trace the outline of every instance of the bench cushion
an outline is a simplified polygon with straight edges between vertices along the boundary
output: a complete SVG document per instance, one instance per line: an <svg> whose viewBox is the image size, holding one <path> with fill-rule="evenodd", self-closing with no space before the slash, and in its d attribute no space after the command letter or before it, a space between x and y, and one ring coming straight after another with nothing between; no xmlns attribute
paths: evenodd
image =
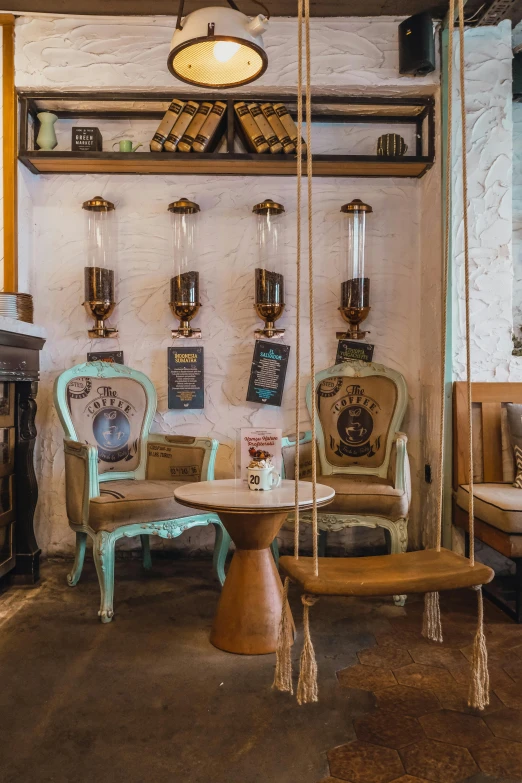
<svg viewBox="0 0 522 783"><path fill-rule="evenodd" d="M323 475L317 476L317 482L330 487L335 490L335 496L333 500L328 506L327 513L331 513L381 516L393 520L408 516L409 500L407 493L395 488L390 480L376 476L358 475L338 475ZM308 477L303 481L311 481Z"/></svg>
<svg viewBox="0 0 522 783"><path fill-rule="evenodd" d="M162 480L116 480L100 484L100 496L91 499L89 506L89 525L95 530L111 531L124 525L138 523L161 522L200 514L200 511L180 505L174 498L174 491L187 482L181 482Z"/></svg>
<svg viewBox="0 0 522 783"><path fill-rule="evenodd" d="M522 490L507 484L474 484L474 511L476 517L494 527L511 534L522 534ZM461 509L468 510L469 494L469 485L460 485L457 492L456 503Z"/></svg>

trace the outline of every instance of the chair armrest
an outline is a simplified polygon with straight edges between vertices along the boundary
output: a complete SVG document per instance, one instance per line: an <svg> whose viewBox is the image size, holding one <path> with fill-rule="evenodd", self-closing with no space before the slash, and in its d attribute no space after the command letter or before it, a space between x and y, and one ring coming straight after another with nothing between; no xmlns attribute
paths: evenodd
<svg viewBox="0 0 522 783"><path fill-rule="evenodd" d="M91 498L99 496L98 459L98 451L94 446L71 440L64 440L66 492L66 508L69 521L74 524L83 525L88 523L89 513L89 503Z"/></svg>
<svg viewBox="0 0 522 783"><path fill-rule="evenodd" d="M407 452L407 443L408 439L406 434L401 432L396 432L393 437L392 450L390 458L390 466L393 472L391 476L395 488L402 491L406 491L410 495L410 471L409 460Z"/></svg>
<svg viewBox="0 0 522 783"><path fill-rule="evenodd" d="M151 479L168 480L190 482L213 480L216 457L219 444L217 440L209 438L177 435L149 434L147 441L147 453L146 478Z"/></svg>

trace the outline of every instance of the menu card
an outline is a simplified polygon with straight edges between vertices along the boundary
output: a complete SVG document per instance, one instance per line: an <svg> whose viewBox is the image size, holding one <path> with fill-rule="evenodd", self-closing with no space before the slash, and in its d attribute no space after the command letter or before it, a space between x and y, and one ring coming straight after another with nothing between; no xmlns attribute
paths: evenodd
<svg viewBox="0 0 522 783"><path fill-rule="evenodd" d="M240 477L246 484L247 480L247 469L252 459L261 458L259 453L263 452L266 456L264 458L270 456L276 471L281 475L282 463L282 429L272 428L241 428L240 433Z"/></svg>

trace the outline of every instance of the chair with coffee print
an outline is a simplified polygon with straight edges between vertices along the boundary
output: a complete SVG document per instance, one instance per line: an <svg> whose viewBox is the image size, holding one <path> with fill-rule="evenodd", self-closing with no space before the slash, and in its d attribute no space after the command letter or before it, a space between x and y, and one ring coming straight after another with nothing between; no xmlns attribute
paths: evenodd
<svg viewBox="0 0 522 783"><path fill-rule="evenodd" d="M70 586L77 585L81 575L88 537L93 541L93 554L101 591L100 617L102 622L111 622L113 614L115 544L119 539L140 536L144 568L151 568L149 535L172 540L193 527L211 525L215 528L214 568L220 583L224 582L224 566L230 539L217 515L189 509L176 503L173 491L183 483L213 480L218 442L210 438L155 434L149 434L158 399L153 384L144 374L123 365L94 362L78 365L62 373L55 382L54 394L55 404L64 432L66 507L69 523L76 536L76 551L74 565L67 579Z"/></svg>
<svg viewBox="0 0 522 783"><path fill-rule="evenodd" d="M316 375L314 387L317 413L317 481L336 490L334 500L324 509L318 509L318 526L320 531L319 554L325 557L328 533L355 527L384 528L391 553L406 552L408 544L408 521L411 496L411 484L406 435L399 431L407 406L407 389L404 377L396 371L379 364L351 361L330 367ZM302 480L311 481L312 445L311 431L299 434L299 473ZM283 461L285 477L293 479L295 468L295 435L283 439ZM306 395L307 407L311 413L312 384L308 384ZM311 523L311 512L303 512L299 518ZM403 604L405 596L394 596L396 603Z"/></svg>

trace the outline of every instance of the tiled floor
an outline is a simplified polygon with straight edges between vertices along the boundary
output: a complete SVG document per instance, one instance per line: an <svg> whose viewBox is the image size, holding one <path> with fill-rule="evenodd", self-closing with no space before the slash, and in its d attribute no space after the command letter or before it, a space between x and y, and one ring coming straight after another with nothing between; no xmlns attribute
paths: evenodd
<svg viewBox="0 0 522 783"><path fill-rule="evenodd" d="M375 698L376 709L353 721L356 739L328 751L330 777L323 779L322 783L476 783L520 783L522 779L522 627L517 627L486 602L486 632L489 650L491 687L490 704L483 714L467 706L467 689L472 640L475 628L475 608L468 594L460 592L443 597L443 645L433 644L419 637L423 603L410 600L403 617L391 618L392 631L375 635L377 645L357 652L359 662L336 673L343 688L370 691Z"/></svg>
<svg viewBox="0 0 522 783"><path fill-rule="evenodd" d="M88 560L79 586L70 590L65 580L69 562L44 563L42 584L33 590L15 589L0 593L0 783L296 783L522 783L522 629L486 602L486 622L492 685L490 705L482 715L466 707L469 661L476 620L476 597L470 590L442 596L443 645L428 643L421 636L422 601L411 596L404 608L395 607L390 599L322 599L311 611L311 631L319 668L319 703L299 708L294 697L272 690L274 656L234 656L215 649L207 640L219 593L209 562L162 560L155 554L153 571L145 573L137 560L116 562L115 621L103 626L96 618L99 596L93 562ZM302 641L302 608L297 589L290 596L298 634L292 655L296 677Z"/></svg>

